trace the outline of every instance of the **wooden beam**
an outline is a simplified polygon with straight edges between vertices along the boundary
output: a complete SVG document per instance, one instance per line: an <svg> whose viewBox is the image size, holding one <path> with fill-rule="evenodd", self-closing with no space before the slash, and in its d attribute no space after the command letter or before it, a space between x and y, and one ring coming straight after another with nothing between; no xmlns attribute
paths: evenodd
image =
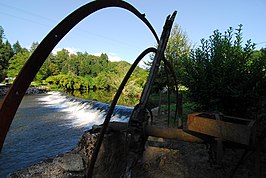
<svg viewBox="0 0 266 178"><path fill-rule="evenodd" d="M189 133L181 129L171 128L166 128L149 125L145 128L145 134L149 136L157 137L161 138L178 140L187 142L202 143L204 142L204 140ZM127 123L116 122L112 122L110 123L109 124L109 128L110 130L119 131L125 131L127 128Z"/></svg>

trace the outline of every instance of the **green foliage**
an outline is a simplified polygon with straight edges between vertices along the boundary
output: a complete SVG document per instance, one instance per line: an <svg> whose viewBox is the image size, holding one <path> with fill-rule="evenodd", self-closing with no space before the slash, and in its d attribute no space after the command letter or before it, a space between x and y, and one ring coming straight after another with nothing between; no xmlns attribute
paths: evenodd
<svg viewBox="0 0 266 178"><path fill-rule="evenodd" d="M113 90L117 90L124 76L130 67L130 64L124 61L118 62L109 62L107 54L103 54L100 56L94 56L87 53L83 53L79 52L76 54L69 54L64 48L62 51L58 51L55 56L51 55L47 59L45 64L43 65L36 78L40 80L47 78L46 81L49 84L55 86L55 85L67 90L86 90L94 88L103 89ZM140 68L137 68L136 71L126 86L124 90L124 95L137 96L141 93L143 87L146 79L147 73L146 71Z"/></svg>
<svg viewBox="0 0 266 178"><path fill-rule="evenodd" d="M18 74L20 70L21 70L28 58L29 58L30 54L27 50L24 50L20 52L12 57L9 62L8 72L7 73L8 77L10 77L15 78Z"/></svg>
<svg viewBox="0 0 266 178"><path fill-rule="evenodd" d="M62 72L63 74L67 74L67 73L66 69L65 71L62 71L63 67L67 65L65 63L68 61L69 57L69 53L66 49L62 49L62 50L57 52L56 54L53 62L54 62L56 68L55 71L58 72L54 74L60 74Z"/></svg>
<svg viewBox="0 0 266 178"><path fill-rule="evenodd" d="M209 111L217 110L230 115L249 117L255 112L265 116L266 110L264 107L266 104L266 48L255 51L253 43L249 40L243 45L242 25L237 29L229 28L226 32L222 33L216 29L210 39L201 39L201 44L198 48L191 50L191 45L185 32L176 24L171 33L165 53L166 59L174 66L174 72L177 77L179 85L183 87L182 91L189 95L191 101L185 103L184 108L188 111L199 109ZM44 81L50 84L53 88L68 90L87 90L93 88L98 88L116 90L130 67L130 64L124 61L116 62L110 62L106 53L99 56L91 55L86 52L82 53L70 54L65 48L55 54L50 54L34 79L35 83L42 84ZM18 41L12 46L5 37L4 30L0 25L0 82L7 76L12 78L16 77L28 58L38 45L38 43L33 43L30 50L21 47ZM132 97L139 98L144 87L148 73L146 70L137 67L128 82L123 91L123 95ZM155 92L167 86L167 79L165 67L162 64L155 80L154 84ZM128 103L127 99L123 98L123 102ZM174 78L169 78L170 82ZM155 99L151 96L151 100Z"/></svg>
<svg viewBox="0 0 266 178"><path fill-rule="evenodd" d="M243 47L242 43L242 25L239 25L239 28L234 31L231 27L223 34L216 29L213 34L208 40L202 39L201 42L201 46L192 51L191 59L184 61L185 74L184 85L189 88L190 95L193 100L201 105L201 109L206 110L217 110L232 115L247 117L258 96L265 96L264 92L260 89L266 81L265 80L265 59L259 55L255 58L253 54L254 49L254 45L249 39Z"/></svg>
<svg viewBox="0 0 266 178"><path fill-rule="evenodd" d="M13 48L14 54L17 54L23 50L23 49L18 41L14 44L13 43Z"/></svg>
<svg viewBox="0 0 266 178"><path fill-rule="evenodd" d="M46 79L46 82L50 84L51 85L55 85L60 87L66 90L76 90L85 89L89 89L90 84L89 81L82 77L73 75L73 74L66 75L64 74L60 74L62 75L51 76Z"/></svg>
<svg viewBox="0 0 266 178"><path fill-rule="evenodd" d="M185 73L185 69L183 65L184 61L185 61L189 58L191 45L187 36L186 32L184 32L180 26L176 24L172 30L165 52L165 56L166 58L172 66L174 70L174 75L176 75L179 81L182 81L182 77L183 78ZM162 62L156 78L155 81L154 86L154 90L158 92L158 90L162 90L162 88L167 86L170 83L167 83L167 72L169 75L170 73L171 72L166 70L165 66ZM173 79L170 74L169 77L170 77L169 80L173 80ZM175 83L172 82L171 81L170 85Z"/></svg>
<svg viewBox="0 0 266 178"><path fill-rule="evenodd" d="M148 72L146 70L140 69L142 68L137 67L131 76L123 92L126 96L128 96L140 98L141 94L146 82L148 76Z"/></svg>
<svg viewBox="0 0 266 178"><path fill-rule="evenodd" d="M30 48L29 52L32 54L38 46L40 44L37 42L33 42Z"/></svg>
<svg viewBox="0 0 266 178"><path fill-rule="evenodd" d="M9 44L8 40L5 40L4 30L0 25L0 83L6 76L7 71L8 67L8 64L10 59L14 54L13 50L10 43Z"/></svg>
<svg viewBox="0 0 266 178"><path fill-rule="evenodd" d="M4 37L4 30L2 26L0 26L0 37L1 43Z"/></svg>
<svg viewBox="0 0 266 178"><path fill-rule="evenodd" d="M54 54L50 54L38 72L34 79L34 84L40 85L49 83L53 89L76 90L88 90L94 88L113 90L117 90L126 73L130 67L130 64L124 61L116 62L109 62L107 54L103 53L99 56L91 55L86 52L84 53L78 52L75 54L70 54L68 50L63 49ZM38 46L38 42L33 42L29 50L22 48L18 41L14 44L12 48L10 43L6 40L4 40L4 30L0 25L0 81L7 76L10 77L15 78L18 74L30 56ZM140 68L137 68L135 73L134 73L123 91L123 95L134 96L139 97L146 80L147 75L147 71Z"/></svg>
<svg viewBox="0 0 266 178"><path fill-rule="evenodd" d="M175 70L176 74L178 77L182 75L184 70L182 64L190 55L191 43L190 43L188 38L186 32L184 32L180 26L176 24L173 29L170 36L166 49L165 54L166 59L170 62Z"/></svg>

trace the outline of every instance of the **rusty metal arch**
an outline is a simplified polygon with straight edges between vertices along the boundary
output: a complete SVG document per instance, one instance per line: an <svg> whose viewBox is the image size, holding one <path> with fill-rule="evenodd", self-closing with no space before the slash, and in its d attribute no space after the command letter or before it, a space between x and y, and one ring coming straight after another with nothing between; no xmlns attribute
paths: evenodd
<svg viewBox="0 0 266 178"><path fill-rule="evenodd" d="M30 57L25 64L11 87L5 97L0 110L0 152L1 152L4 142L7 133L9 129L16 112L27 89L37 73L48 56L54 48L65 35L76 25L82 20L91 14L99 10L110 7L117 7L125 9L136 15L139 19L143 21L145 25L149 28L158 43L159 39L155 31L149 22L145 17L145 15L140 13L137 9L128 3L120 0L101 0L91 2L81 7L73 12L60 22L42 41Z"/></svg>

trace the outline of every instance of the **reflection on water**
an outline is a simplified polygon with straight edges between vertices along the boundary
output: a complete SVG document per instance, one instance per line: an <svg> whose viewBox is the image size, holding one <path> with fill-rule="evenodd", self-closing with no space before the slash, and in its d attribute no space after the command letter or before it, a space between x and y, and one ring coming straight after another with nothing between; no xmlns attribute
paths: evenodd
<svg viewBox="0 0 266 178"><path fill-rule="evenodd" d="M68 94L76 97L85 99L90 100L94 100L110 104L111 103L116 92L117 91L97 90L92 91L94 90L85 91L75 90L73 91L69 91L67 92ZM122 93L118 101L118 105L129 106L134 106L139 103L139 98L131 98L126 96Z"/></svg>

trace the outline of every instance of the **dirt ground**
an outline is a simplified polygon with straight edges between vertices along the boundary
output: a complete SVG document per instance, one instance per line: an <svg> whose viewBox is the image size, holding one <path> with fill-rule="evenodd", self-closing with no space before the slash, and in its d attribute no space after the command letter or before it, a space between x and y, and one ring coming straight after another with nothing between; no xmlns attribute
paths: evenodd
<svg viewBox="0 0 266 178"><path fill-rule="evenodd" d="M245 151L244 149L232 149L224 148L224 155L221 163L217 164L210 159L209 150L208 145L202 144L184 142L159 138L149 137L146 150L144 151L143 159L134 170L135 174L134 177L159 178L171 177L176 178L213 178L236 177L246 178L247 177L266 177L266 155L261 152L260 159L261 170L256 169L256 152L249 152L238 168L234 171L235 167ZM155 112L153 110L155 125L166 126L167 122L163 120L158 120Z"/></svg>

